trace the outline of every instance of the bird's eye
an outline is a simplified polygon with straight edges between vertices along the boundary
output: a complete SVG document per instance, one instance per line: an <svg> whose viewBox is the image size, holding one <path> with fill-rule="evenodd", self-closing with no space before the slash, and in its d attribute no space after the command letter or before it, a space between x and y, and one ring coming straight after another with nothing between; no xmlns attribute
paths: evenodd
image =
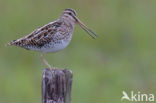
<svg viewBox="0 0 156 103"><path fill-rule="evenodd" d="M67 14L72 15L72 13L69 13Z"/></svg>

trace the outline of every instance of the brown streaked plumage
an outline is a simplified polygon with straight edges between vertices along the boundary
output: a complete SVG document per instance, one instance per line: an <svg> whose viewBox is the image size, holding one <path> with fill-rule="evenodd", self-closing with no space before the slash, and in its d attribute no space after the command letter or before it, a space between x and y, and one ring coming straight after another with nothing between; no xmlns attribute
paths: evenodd
<svg viewBox="0 0 156 103"><path fill-rule="evenodd" d="M62 14L60 18L55 21L49 23L35 30L31 33L28 35L24 37L13 41L7 44L8 45L13 45L18 46L24 48L28 50L32 50L39 51L43 53L51 52L55 52L59 51L63 49L68 45L72 38L72 34L74 29L75 24L79 24L82 29L84 30L93 38L97 37L97 35L80 21L77 17L77 13L72 9L65 9ZM42 55L41 57L42 59L46 65L50 68L52 68L51 67L43 57Z"/></svg>

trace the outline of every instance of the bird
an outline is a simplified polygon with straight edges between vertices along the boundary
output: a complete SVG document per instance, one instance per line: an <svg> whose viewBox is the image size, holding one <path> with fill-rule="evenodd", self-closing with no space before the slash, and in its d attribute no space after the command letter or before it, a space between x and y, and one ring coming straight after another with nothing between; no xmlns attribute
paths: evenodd
<svg viewBox="0 0 156 103"><path fill-rule="evenodd" d="M97 34L96 34L90 29L85 25L78 19L76 11L73 9L68 8L64 10L61 15L58 19L49 23L34 30L34 31L27 35L23 37L12 41L6 44L8 46L16 46L21 47L27 50L39 51L41 54L40 56L45 65L49 68L52 69L51 65L50 65L44 57L43 54L48 53L52 53L60 51L65 48L67 47L70 42L72 38L72 35L74 30L75 24L77 24L85 31L94 39L97 37Z"/></svg>

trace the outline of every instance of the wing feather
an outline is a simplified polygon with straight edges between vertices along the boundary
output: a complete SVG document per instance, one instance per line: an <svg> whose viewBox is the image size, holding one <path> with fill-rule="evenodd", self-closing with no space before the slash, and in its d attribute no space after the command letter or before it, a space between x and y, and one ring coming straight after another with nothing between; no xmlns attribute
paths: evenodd
<svg viewBox="0 0 156 103"><path fill-rule="evenodd" d="M61 25L62 23L58 21L53 21L55 22L52 22L37 29L33 31L33 32L26 36L22 38L15 40L9 43L12 45L14 45L26 48L27 50L29 46L41 47L45 44L51 41L54 35L57 31L57 30Z"/></svg>

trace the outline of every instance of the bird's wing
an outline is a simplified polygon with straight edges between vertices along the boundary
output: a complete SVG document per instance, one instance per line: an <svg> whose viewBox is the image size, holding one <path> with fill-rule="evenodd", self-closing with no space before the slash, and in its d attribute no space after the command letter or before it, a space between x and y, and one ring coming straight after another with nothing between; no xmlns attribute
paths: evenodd
<svg viewBox="0 0 156 103"><path fill-rule="evenodd" d="M62 23L57 21L53 21L55 22L52 22L37 29L33 31L33 32L26 36L22 38L21 38L13 41L9 44L23 47L34 46L40 47L42 46L46 43L51 41L51 39L53 36L57 31L58 27L60 27Z"/></svg>

